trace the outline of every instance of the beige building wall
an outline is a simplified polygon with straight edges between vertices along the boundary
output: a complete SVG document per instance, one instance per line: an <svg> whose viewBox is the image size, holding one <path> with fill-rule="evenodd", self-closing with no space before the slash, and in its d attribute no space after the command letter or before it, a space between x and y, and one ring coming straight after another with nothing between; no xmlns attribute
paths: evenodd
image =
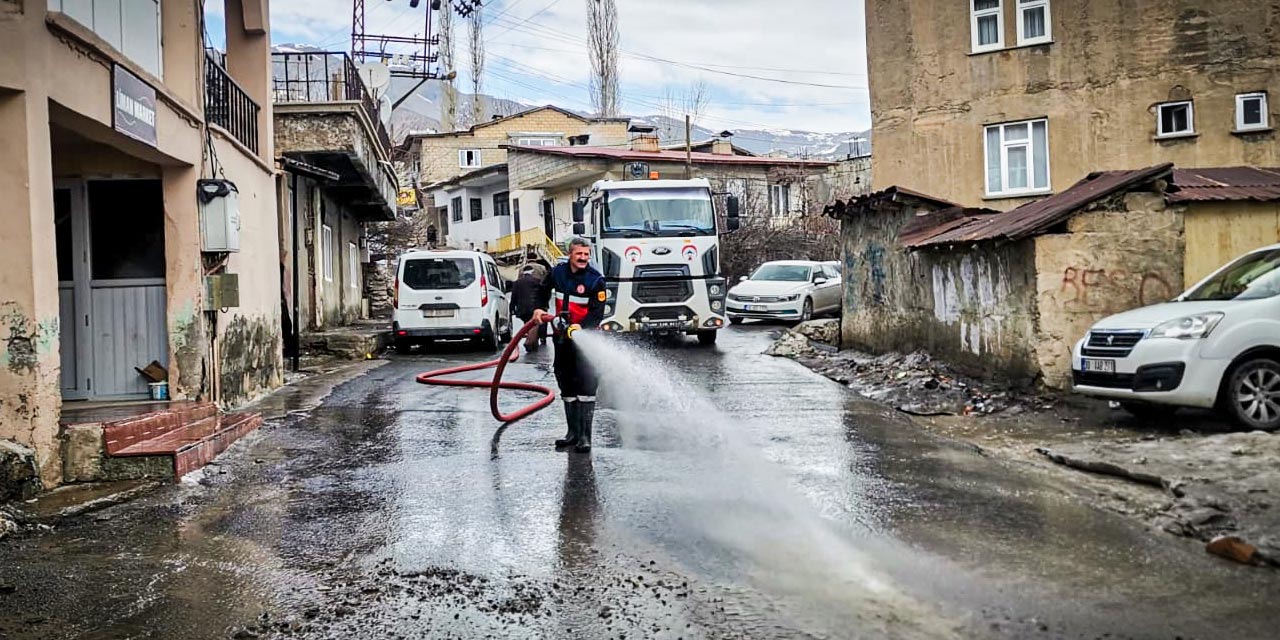
<svg viewBox="0 0 1280 640"><path fill-rule="evenodd" d="M7 205L0 210L0 318L8 338L0 342L0 437L34 449L42 482L49 487L61 481L59 418L61 413L59 296L53 198L54 178L121 177L160 178L163 192L167 337L171 394L175 399L211 397L216 383L226 404L237 404L279 383L279 288L270 136L262 135L256 155L215 130L213 142L226 176L238 185L243 225L241 252L228 259L227 271L240 274L241 307L218 314L215 334L204 305L204 286L196 187L203 163L204 117L199 101L203 82L203 41L195 3L164 3L162 14L162 79L144 70L85 26L60 13L46 11L47 1L26 2L0 19L0 191ZM267 82L267 3L254 0L227 0L229 65L240 69L237 80L262 107L260 122L270 122ZM118 134L112 127L112 64L119 64L157 90L155 146ZM215 384L208 375L220 373Z"/></svg>
<svg viewBox="0 0 1280 640"><path fill-rule="evenodd" d="M1224 265L1247 252L1269 244L1280 243L1280 202L1195 202L1186 204L1185 225L1186 246L1183 288L1189 288Z"/></svg>
<svg viewBox="0 0 1280 640"><path fill-rule="evenodd" d="M873 189L898 185L971 206L1011 209L1029 198L986 199L984 195L984 125L1047 117L1051 191L1062 191L1094 169L1133 169L1171 161L1182 167L1251 165L1274 166L1280 163L1280 148L1273 131L1238 135L1235 130L1235 94L1268 90L1270 121L1274 127L1280 114L1280 40L1274 35L1280 20L1280 5L1241 0L1207 3L1182 0L1136 3L1117 0L1050 0L1052 44L1017 47L1015 0L1002 0L1005 50L971 54L970 3L951 0L867 0L866 5L869 72L875 152ZM1156 104L1176 100L1192 100L1196 137L1156 141Z"/></svg>
<svg viewBox="0 0 1280 640"><path fill-rule="evenodd" d="M1107 316L1140 307L1168 301L1183 291L1184 208L1166 205L1162 193L1133 192L1107 202L1094 211L1078 214L1067 223L1065 232L1034 237L1038 332L1033 344L1045 385L1062 389L1070 389L1072 347L1097 322Z"/></svg>
<svg viewBox="0 0 1280 640"><path fill-rule="evenodd" d="M568 145L567 136L590 134L589 144L593 146L627 145L628 141L627 122L623 120L586 120L549 108L544 108L474 127L470 131L430 135L421 138L420 183L425 186L441 182L480 167L464 168L459 165L459 150L477 150L481 155L479 167L507 163L507 153L503 146L516 144L513 134L531 134L527 137L560 137L562 145Z"/></svg>

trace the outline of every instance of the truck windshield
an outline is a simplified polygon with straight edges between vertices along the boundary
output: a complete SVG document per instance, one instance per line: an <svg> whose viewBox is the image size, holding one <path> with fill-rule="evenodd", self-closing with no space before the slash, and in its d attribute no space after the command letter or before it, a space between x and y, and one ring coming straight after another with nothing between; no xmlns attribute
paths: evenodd
<svg viewBox="0 0 1280 640"><path fill-rule="evenodd" d="M1268 298L1280 294L1280 248L1275 250L1255 252L1244 256L1186 295L1181 299L1189 301L1246 300Z"/></svg>
<svg viewBox="0 0 1280 640"><path fill-rule="evenodd" d="M643 189L610 191L604 213L603 230L605 235L627 235L631 233L662 236L693 235L713 235L715 231L715 217L709 193L706 189Z"/></svg>
<svg viewBox="0 0 1280 640"><path fill-rule="evenodd" d="M476 280L475 260L471 258L430 258L428 259L410 259L405 264L402 281L405 286L415 290L433 290L466 289Z"/></svg>
<svg viewBox="0 0 1280 640"><path fill-rule="evenodd" d="M760 281L807 282L810 278L810 267L802 265L766 264L761 266L750 276L750 280Z"/></svg>

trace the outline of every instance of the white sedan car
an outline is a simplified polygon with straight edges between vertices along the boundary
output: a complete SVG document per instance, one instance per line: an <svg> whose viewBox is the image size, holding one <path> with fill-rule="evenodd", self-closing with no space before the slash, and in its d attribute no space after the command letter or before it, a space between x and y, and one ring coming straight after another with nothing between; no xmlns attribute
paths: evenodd
<svg viewBox="0 0 1280 640"><path fill-rule="evenodd" d="M1100 320L1073 350L1074 391L1086 395L1119 401L1125 408L1137 414L1150 414L1182 407L1215 408L1249 429L1273 430L1280 428L1280 244L1248 253L1224 267L1171 302L1133 310Z"/></svg>
<svg viewBox="0 0 1280 640"><path fill-rule="evenodd" d="M726 313L731 323L737 324L746 319L774 319L805 321L821 313L839 313L842 302L841 275L835 263L808 261L776 261L762 264L751 276L742 278L740 282L728 291Z"/></svg>

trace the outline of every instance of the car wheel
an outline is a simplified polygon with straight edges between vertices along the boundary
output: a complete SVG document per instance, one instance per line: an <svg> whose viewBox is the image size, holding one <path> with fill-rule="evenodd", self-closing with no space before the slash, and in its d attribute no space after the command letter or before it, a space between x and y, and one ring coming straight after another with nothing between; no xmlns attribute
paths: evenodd
<svg viewBox="0 0 1280 640"><path fill-rule="evenodd" d="M714 345L717 339L718 331L711 330L713 331L701 331L697 332L697 338L700 345L707 346Z"/></svg>
<svg viewBox="0 0 1280 640"><path fill-rule="evenodd" d="M1173 406L1139 402L1121 402L1121 407L1127 412L1133 416L1140 419L1149 420L1168 418L1178 411L1178 407Z"/></svg>
<svg viewBox="0 0 1280 640"><path fill-rule="evenodd" d="M739 325L744 322L744 318L738 317L729 317L729 322L733 325Z"/></svg>
<svg viewBox="0 0 1280 640"><path fill-rule="evenodd" d="M1246 361L1235 367L1229 375L1225 390L1224 407L1229 416L1242 426L1254 430L1274 430L1280 427L1280 362L1267 358L1259 358Z"/></svg>
<svg viewBox="0 0 1280 640"><path fill-rule="evenodd" d="M813 304L812 299L806 298L803 305L800 321L805 322L811 320L813 317Z"/></svg>

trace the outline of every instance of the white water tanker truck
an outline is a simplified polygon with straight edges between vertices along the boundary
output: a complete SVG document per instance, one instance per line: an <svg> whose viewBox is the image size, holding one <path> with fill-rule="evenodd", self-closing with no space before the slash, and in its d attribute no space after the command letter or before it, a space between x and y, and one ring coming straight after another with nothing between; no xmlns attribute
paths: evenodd
<svg viewBox="0 0 1280 640"><path fill-rule="evenodd" d="M704 345L714 344L718 332L725 324L725 303L728 287L720 272L719 235L739 228L739 202L735 196L727 195L724 229L716 219L713 192L708 179L656 180L599 181L573 207L574 233L592 238L594 262L604 275L609 290L602 329L611 332L640 332L670 335L694 335Z"/></svg>

